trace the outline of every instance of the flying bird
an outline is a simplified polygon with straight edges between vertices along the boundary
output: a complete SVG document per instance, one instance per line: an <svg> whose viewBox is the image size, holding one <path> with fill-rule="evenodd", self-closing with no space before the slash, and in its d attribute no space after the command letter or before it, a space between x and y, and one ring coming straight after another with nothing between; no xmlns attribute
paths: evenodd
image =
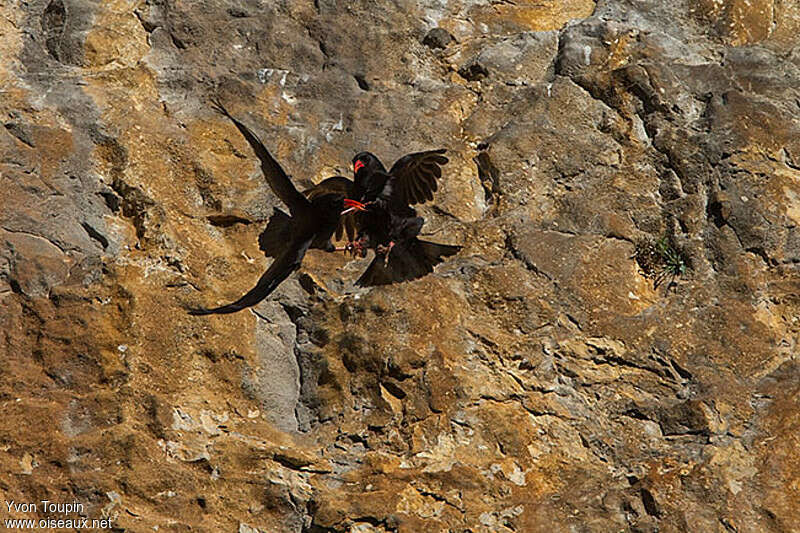
<svg viewBox="0 0 800 533"><path fill-rule="evenodd" d="M410 206L427 201L433 200L433 194L438 188L438 179L442 176L441 167L449 161L444 155L446 149L439 149L408 154L400 158L388 172L380 160L371 152L361 152L353 158L354 183L353 190L355 197L371 206L370 210L359 217L363 229L362 233L371 241L370 245L381 253L387 248L386 257L397 240L410 238L418 234L424 222Z"/></svg>
<svg viewBox="0 0 800 533"><path fill-rule="evenodd" d="M346 207L355 211L363 209L360 203L346 197L352 190L352 180L339 176L328 178L302 195L296 188L289 177L255 134L241 122L232 116L220 102L214 101L214 109L229 118L249 143L260 161L262 171L267 182L273 191L290 210L290 230L283 252L278 255L253 288L233 303L210 309L202 308L192 309L188 312L193 315L221 314L232 313L259 303L293 272L299 268L305 254L309 248L316 248L331 252L338 250L331 241L334 234L346 232L350 235L355 232L354 227L342 214Z"/></svg>
<svg viewBox="0 0 800 533"><path fill-rule="evenodd" d="M292 222L291 217L276 207L270 218L267 226L259 236L259 246L262 252L268 257L276 257L282 253L285 244L290 239ZM342 215L335 233L335 240L341 240L345 235L350 245L343 248L334 248L332 243L324 243L318 248L328 251L342 251L355 252L353 244L357 234L357 214L365 208L358 202L346 198L344 206L349 208ZM352 180L339 176L335 176L327 179L308 189L304 190L302 194L311 200L325 193L338 193L348 197L354 196L354 184ZM310 248L316 248L313 244Z"/></svg>
<svg viewBox="0 0 800 533"><path fill-rule="evenodd" d="M459 251L461 247L428 242L417 238L425 221L418 216L412 205L432 200L442 174L441 167L449 161L444 155L446 149L439 149L405 155L396 162L388 173L378 158L373 153L361 152L353 158L354 183L353 191L362 205L347 209L354 211L358 210L359 239L352 244L355 250L365 247L374 248L377 256L355 284L362 285L376 285L415 279L431 272L436 264Z"/></svg>
<svg viewBox="0 0 800 533"><path fill-rule="evenodd" d="M382 193L388 180L392 187L392 198L400 205L412 205L433 200L433 195L438 189L438 179L442 176L441 166L449 162L448 158L444 156L446 149L438 149L408 154L397 160L388 172L380 160L373 154L369 152L362 152L353 157L354 183L354 190L356 195L376 197Z"/></svg>

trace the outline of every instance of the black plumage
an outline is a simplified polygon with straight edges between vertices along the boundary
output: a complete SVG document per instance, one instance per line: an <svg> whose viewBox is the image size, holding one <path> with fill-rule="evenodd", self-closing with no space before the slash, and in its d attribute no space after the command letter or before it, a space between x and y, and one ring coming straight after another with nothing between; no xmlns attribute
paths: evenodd
<svg viewBox="0 0 800 533"><path fill-rule="evenodd" d="M248 127L234 117L219 102L214 102L215 109L230 119L248 142L261 162L261 168L267 182L273 191L289 209L289 230L282 250L254 287L235 302L211 309L201 308L188 311L193 315L219 314L232 313L256 304L265 298L294 271L298 269L306 252L310 247L331 251L336 250L330 239L338 231L356 233L353 228L348 229L341 216L344 206L344 199L352 190L352 181L342 177L328 178L304 194L298 191L288 176L259 139Z"/></svg>
<svg viewBox="0 0 800 533"><path fill-rule="evenodd" d="M417 239L425 220L418 216L412 205L432 200L442 173L440 167L448 162L443 149L408 154L399 159L388 172L378 158L369 152L362 152L354 157L354 192L357 198L369 206L366 211L358 213L359 243L376 250L376 257L356 283L360 285L376 285L415 279L431 272L436 264L459 251L461 247L427 242Z"/></svg>
<svg viewBox="0 0 800 533"><path fill-rule="evenodd" d="M408 154L397 160L388 172L380 160L371 152L361 152L353 158L354 172L354 193L356 198L377 197L383 192L387 183L392 184L391 198L395 204L409 206L433 200L434 194L438 189L438 180L442 176L441 166L449 162L445 149L432 150Z"/></svg>
<svg viewBox="0 0 800 533"><path fill-rule="evenodd" d="M259 248L268 257L277 257L282 252L286 242L291 238L292 217L276 207L268 222L267 226L259 236ZM302 192L306 197L312 200L326 193L333 193L344 194L347 198L355 195L353 181L340 176L336 176L325 180ZM334 236L337 241L346 236L348 242L353 242L357 233L357 212L350 212L341 216L337 227ZM318 247L326 251L332 251L333 244L323 243ZM311 248L316 248L312 244Z"/></svg>

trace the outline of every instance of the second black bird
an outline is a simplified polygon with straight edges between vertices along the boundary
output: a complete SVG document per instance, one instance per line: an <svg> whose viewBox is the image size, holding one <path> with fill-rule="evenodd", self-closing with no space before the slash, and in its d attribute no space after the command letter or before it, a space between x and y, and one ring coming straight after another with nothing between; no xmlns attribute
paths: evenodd
<svg viewBox="0 0 800 533"><path fill-rule="evenodd" d="M299 192L281 167L253 132L229 113L220 103L215 102L215 109L230 119L249 143L260 161L263 174L271 188L290 210L290 233L284 249L275 259L253 288L233 303L209 309L203 308L193 309L188 312L193 315L219 314L232 313L259 303L293 272L299 268L305 254L310 247L331 251L336 249L331 241L332 235L342 230L343 219L341 214L345 207L344 199L352 187L352 182L344 177L329 178L304 194ZM353 231L348 226L348 234Z"/></svg>
<svg viewBox="0 0 800 533"><path fill-rule="evenodd" d="M417 239L425 220L410 206L432 200L442 173L440 167L448 162L443 149L408 154L399 159L388 172L378 158L369 152L362 152L353 158L354 182L354 193L359 200L368 206L367 210L358 214L359 238L358 243L375 249L376 257L356 283L363 286L387 284L415 279L433 271L433 267L445 258L458 252L461 247L430 242Z"/></svg>

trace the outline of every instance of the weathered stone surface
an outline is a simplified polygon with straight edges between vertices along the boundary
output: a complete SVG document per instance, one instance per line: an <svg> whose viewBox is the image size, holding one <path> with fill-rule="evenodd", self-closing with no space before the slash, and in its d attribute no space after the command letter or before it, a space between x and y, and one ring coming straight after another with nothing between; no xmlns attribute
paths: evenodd
<svg viewBox="0 0 800 533"><path fill-rule="evenodd" d="M632 1L385 3L117 0L0 1L0 356L0 499L19 502L80 501L88 518L112 517L117 528L133 531L473 531L795 531L800 520L798 337L800 333L800 7L787 1ZM409 151L446 146L450 159L434 205L422 207L427 239L464 245L462 251L420 281L359 290L351 284L368 262L311 250L301 270L254 310L224 316L190 317L184 306L229 301L249 289L268 264L257 240L279 202L264 182L250 148L231 124L208 108L213 95L256 130L300 185L348 172L352 154L368 148L388 163ZM3 508L3 518L42 516Z"/></svg>

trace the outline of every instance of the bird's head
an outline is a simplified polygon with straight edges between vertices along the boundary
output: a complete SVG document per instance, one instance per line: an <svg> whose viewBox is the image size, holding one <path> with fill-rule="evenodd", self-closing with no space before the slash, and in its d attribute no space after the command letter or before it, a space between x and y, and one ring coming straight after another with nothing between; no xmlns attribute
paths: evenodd
<svg viewBox="0 0 800 533"><path fill-rule="evenodd" d="M386 171L379 159L373 154L369 152L362 152L353 157L353 170L355 179L358 180L360 176L368 175L376 171Z"/></svg>

